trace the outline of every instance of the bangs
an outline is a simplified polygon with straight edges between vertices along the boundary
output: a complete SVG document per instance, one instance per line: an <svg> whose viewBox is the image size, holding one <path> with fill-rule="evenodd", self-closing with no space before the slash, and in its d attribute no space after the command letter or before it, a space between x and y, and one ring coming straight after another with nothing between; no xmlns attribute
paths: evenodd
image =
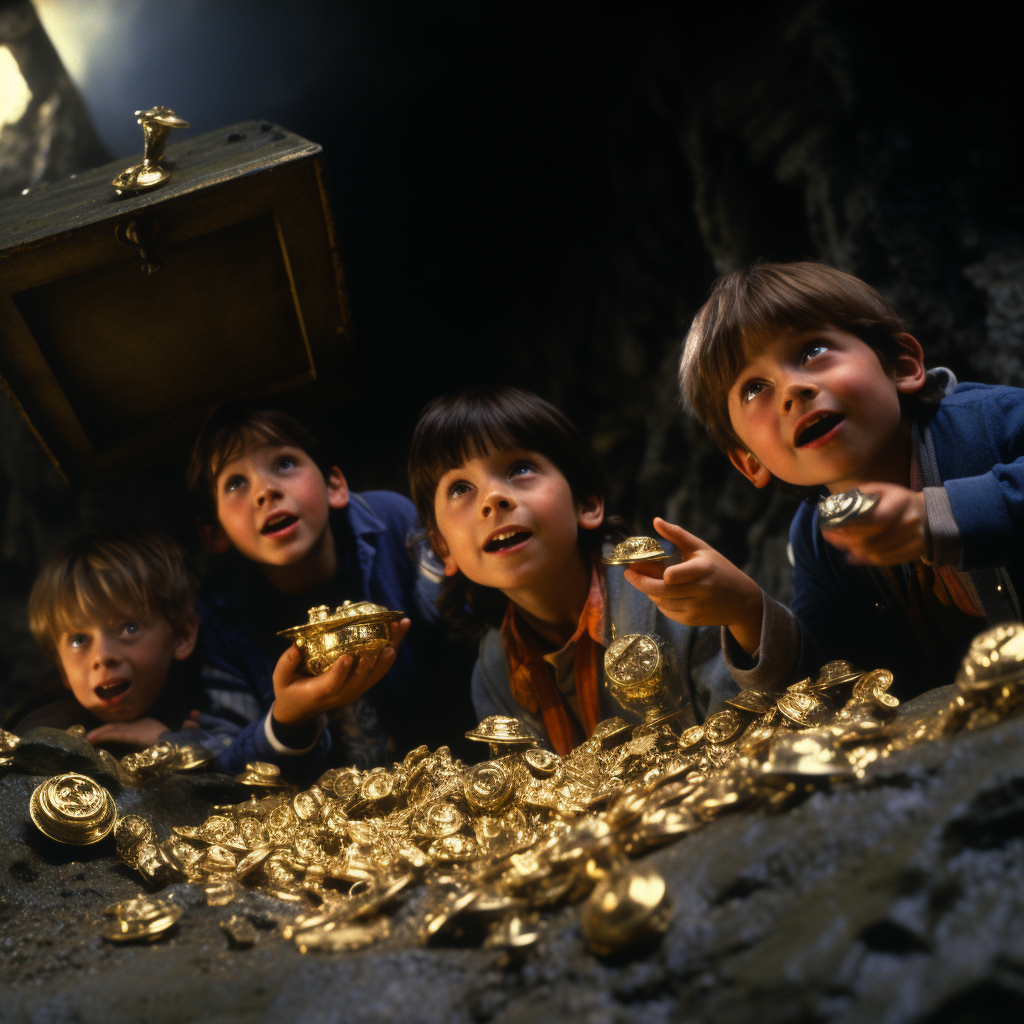
<svg viewBox="0 0 1024 1024"><path fill-rule="evenodd" d="M899 348L895 338L905 327L889 303L874 289L857 278L821 263L801 262L789 264L758 264L725 276L715 283L711 296L697 314L685 340L679 371L683 404L706 427L713 441L725 450L741 443L733 430L728 413L728 394L751 354L781 333L835 328L854 335L890 360Z"/></svg>
<svg viewBox="0 0 1024 1024"><path fill-rule="evenodd" d="M575 498L607 493L604 474L582 435L561 411L536 395L508 387L479 388L437 399L427 405L415 429L410 452L409 473L412 497L423 522L431 528L435 527L434 500L438 484L445 475L475 457L517 448L540 453L552 461L565 477Z"/></svg>
<svg viewBox="0 0 1024 1024"><path fill-rule="evenodd" d="M305 452L327 477L330 467L325 465L315 436L303 423L281 410L257 408L241 403L229 403L212 412L201 429L193 446L186 475L188 490L202 518L209 523L216 522L216 481L224 467L253 448L265 445L285 445L295 447Z"/></svg>
<svg viewBox="0 0 1024 1024"><path fill-rule="evenodd" d="M196 581L182 549L173 541L158 533L142 530L110 530L77 538L59 552L40 571L29 596L29 627L43 651L56 660L56 640L67 632L88 623L106 623L116 619L132 618L145 622L160 614L178 631L195 612Z"/></svg>
<svg viewBox="0 0 1024 1024"><path fill-rule="evenodd" d="M211 447L210 459L207 468L208 485L213 488L220 473L226 465L245 454L248 450L266 445L276 445L302 447L275 424L262 421L257 421L246 425L237 431L226 433L215 439Z"/></svg>
<svg viewBox="0 0 1024 1024"><path fill-rule="evenodd" d="M88 621L107 621L119 618L137 618L148 622L152 611L143 582L129 573L118 573L89 565L85 559L71 564L57 577L52 609L54 633L59 635Z"/></svg>

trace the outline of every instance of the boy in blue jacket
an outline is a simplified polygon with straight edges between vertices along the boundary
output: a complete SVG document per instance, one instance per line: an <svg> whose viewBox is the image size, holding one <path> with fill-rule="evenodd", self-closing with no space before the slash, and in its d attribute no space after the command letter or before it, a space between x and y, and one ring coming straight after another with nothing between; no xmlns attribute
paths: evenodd
<svg viewBox="0 0 1024 1024"><path fill-rule="evenodd" d="M1020 618L1019 594L1024 583L1024 390L957 382L948 370L925 371L923 351L882 296L859 279L816 263L754 265L721 278L693 321L679 366L683 400L741 472L758 488L777 479L811 499L799 508L791 528L794 597L790 610L772 600L725 558L679 527L657 521L657 529L684 550L685 560L654 579L626 573L668 615L688 624L726 624L722 638L733 676L744 687L776 689L817 670L827 659L844 658L865 669L885 667L895 672L894 692L903 699L951 681L972 637L992 624ZM816 499L854 488L879 497L871 514L840 529L819 530Z"/></svg>
<svg viewBox="0 0 1024 1024"><path fill-rule="evenodd" d="M473 723L467 696L447 692L447 680L456 676L461 653L449 644L436 607L440 575L415 539L416 512L408 500L393 492L350 493L342 471L323 455L316 438L304 425L284 412L231 404L212 414L195 443L189 468L189 489L199 510L198 528L208 548L224 556L221 566L200 592L202 674L207 694L222 712L230 711L250 722L219 761L225 771L241 770L247 761L266 760L297 768L325 760L331 741L324 719L329 712L340 719L331 760L364 768L384 764L417 744L446 742ZM371 601L410 615L392 628L392 644L377 655L343 656L324 674L312 678L301 672L299 650L276 635L281 630L307 621L307 609L320 605L337 606L344 600Z"/></svg>

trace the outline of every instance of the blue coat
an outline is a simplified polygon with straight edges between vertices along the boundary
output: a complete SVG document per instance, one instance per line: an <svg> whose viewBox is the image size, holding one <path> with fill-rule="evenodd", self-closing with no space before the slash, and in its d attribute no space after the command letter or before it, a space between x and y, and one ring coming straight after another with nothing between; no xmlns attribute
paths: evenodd
<svg viewBox="0 0 1024 1024"><path fill-rule="evenodd" d="M936 495L952 513L951 536L945 537L944 549L957 552L950 564L968 575L987 615L978 621L978 629L1022 617L1018 597L1024 586L1024 389L955 382L950 374L947 393L930 419L915 427L914 438L931 522ZM791 526L794 596L792 607L800 634L799 649L792 652L795 667L787 678L771 680L753 673L740 681L745 685L778 685L815 672L825 660L844 658L865 669L885 667L895 672L894 692L904 698L952 681L960 660L951 658L936 671L911 624L899 592L900 571L883 572L847 564L844 553L826 542L818 528L816 505L806 502L798 511ZM775 641L762 633L762 659ZM779 651L772 651L769 660L780 665Z"/></svg>

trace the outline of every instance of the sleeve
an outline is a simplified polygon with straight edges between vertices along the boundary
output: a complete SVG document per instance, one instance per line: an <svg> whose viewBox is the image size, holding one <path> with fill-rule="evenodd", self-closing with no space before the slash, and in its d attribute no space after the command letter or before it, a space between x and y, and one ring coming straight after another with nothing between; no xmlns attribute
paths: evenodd
<svg viewBox="0 0 1024 1024"><path fill-rule="evenodd" d="M821 655L822 647L842 649L842 636L835 637L836 624L847 621L841 586L831 578L831 570L822 560L814 542L825 543L817 533L813 509L805 504L798 511L789 530L793 564L792 577L794 596L790 609L763 592L763 613L759 649L749 657L726 628L722 628L722 647L731 675L741 688L779 691L797 679L815 672L824 661Z"/></svg>
<svg viewBox="0 0 1024 1024"><path fill-rule="evenodd" d="M800 622L791 610L762 591L763 603L762 625L758 650L751 657L741 648L726 626L721 627L722 651L730 674L740 688L780 691L797 677L799 668L806 659L804 650L808 642Z"/></svg>
<svg viewBox="0 0 1024 1024"><path fill-rule="evenodd" d="M301 764L303 772L311 764L319 764L326 760L331 744L329 731L321 727L312 746L304 750L294 750L285 746L274 736L270 712L240 730L227 748L221 747L216 762L218 770L230 775L239 774L248 762L261 761L278 764L287 775L289 769Z"/></svg>
<svg viewBox="0 0 1024 1024"><path fill-rule="evenodd" d="M956 567L963 570L1002 567L1021 556L1024 534L1024 390L1006 388L977 402L981 420L974 433L984 432L986 462L994 461L988 471L975 475L943 480L943 486L948 498L949 507L959 532L960 562ZM964 446L981 442L982 438L968 438L962 430Z"/></svg>

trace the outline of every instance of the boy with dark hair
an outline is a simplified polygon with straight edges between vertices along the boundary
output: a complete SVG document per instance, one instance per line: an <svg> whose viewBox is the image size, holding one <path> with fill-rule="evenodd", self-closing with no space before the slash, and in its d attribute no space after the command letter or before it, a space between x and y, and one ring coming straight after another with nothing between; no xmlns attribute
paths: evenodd
<svg viewBox="0 0 1024 1024"><path fill-rule="evenodd" d="M990 624L1019 619L1024 515L1024 390L958 382L947 369L925 370L923 350L882 296L859 279L817 263L756 264L720 279L692 324L679 366L683 400L740 472L759 488L776 479L815 498L858 488L879 498L870 514L839 529L820 530L815 502L802 504L791 526L794 597L790 610L761 593L756 584L715 551L680 528L656 519L656 528L684 551L685 559L659 579L627 574L667 615L691 624L727 624L722 637L734 677L742 686L775 690L834 658L848 658L861 668L888 667L895 673L894 691L905 698L951 680L971 638Z"/></svg>
<svg viewBox="0 0 1024 1024"><path fill-rule="evenodd" d="M441 575L415 540L416 513L408 499L390 492L350 493L342 471L325 457L314 435L301 422L281 411L230 404L211 415L196 441L188 470L189 489L199 511L198 527L208 549L225 556L219 572L202 591L204 674L207 692L217 704L245 714L254 721L234 744L239 767L272 751L278 760L305 754L321 760L332 742L324 724L326 711L340 715L339 750L331 758L365 767L383 764L413 745L453 741L472 723L467 694L443 691L441 682L457 674L461 652L449 645L436 606ZM392 645L378 654L342 657L320 677L302 675L298 650L276 635L280 630L306 621L310 606L337 606L344 600L369 601L412 614L416 622L408 644L402 644L410 618L392 627Z"/></svg>
<svg viewBox="0 0 1024 1024"><path fill-rule="evenodd" d="M412 494L450 582L442 608L457 624L482 636L472 680L473 701L478 718L500 715L518 718L526 729L561 755L592 736L600 720L618 716L637 722L640 716L618 703L604 676L604 656L613 639L637 632L659 638L663 659L663 682L692 724L719 709L736 690L722 659L716 631L692 629L667 620L622 580L621 570L603 565L599 556L603 543L621 539L620 522L605 516L603 471L585 439L561 411L536 395L508 387L476 387L429 402L414 431L409 464Z"/></svg>

